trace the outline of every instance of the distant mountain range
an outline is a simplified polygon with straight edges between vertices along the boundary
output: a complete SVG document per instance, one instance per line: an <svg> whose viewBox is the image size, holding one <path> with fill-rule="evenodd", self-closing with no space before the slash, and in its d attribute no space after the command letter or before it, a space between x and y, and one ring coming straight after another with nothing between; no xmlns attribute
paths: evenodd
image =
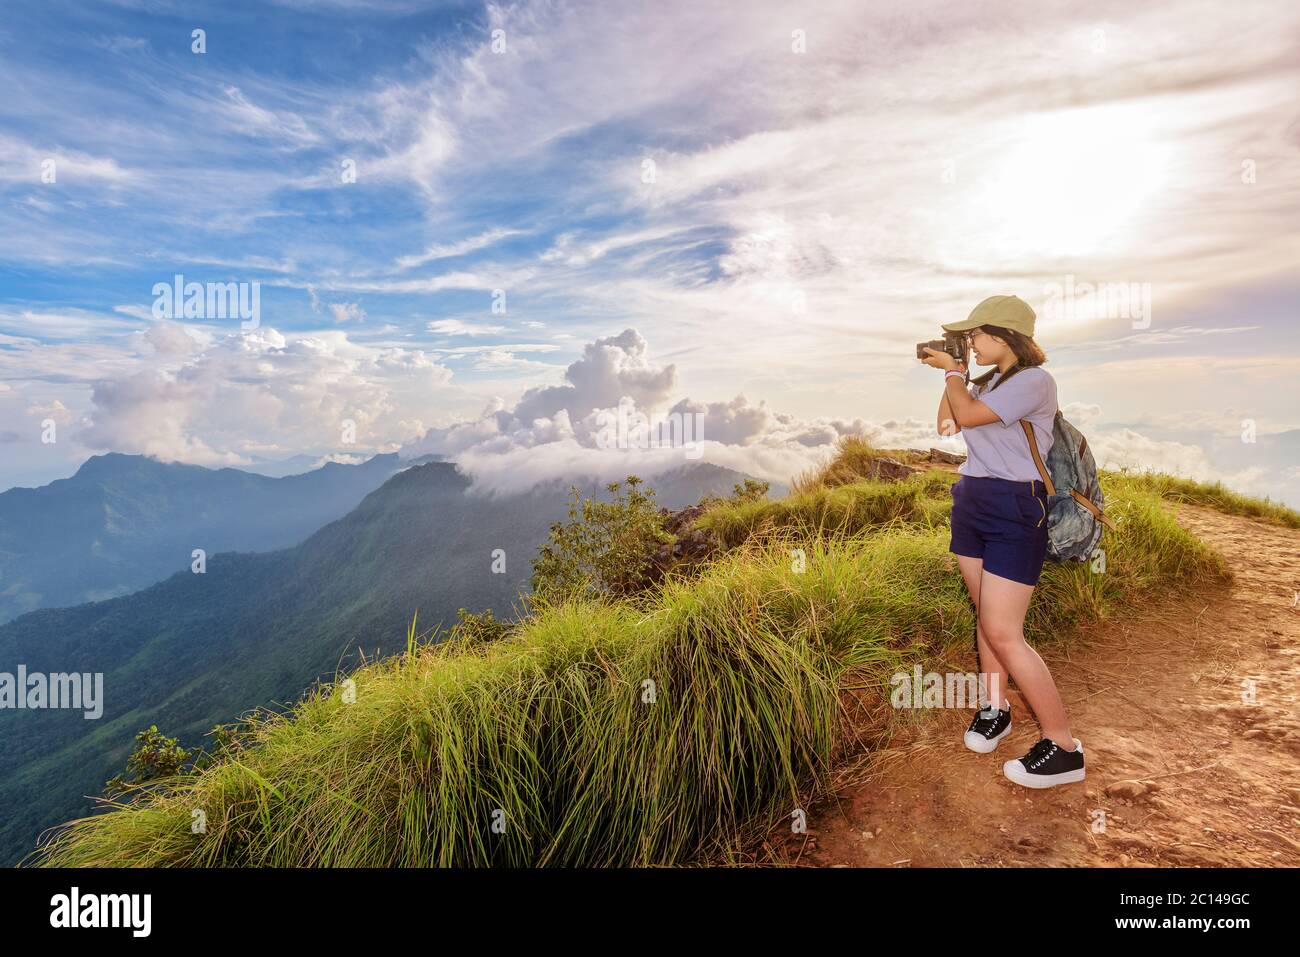
<svg viewBox="0 0 1300 957"><path fill-rule="evenodd" d="M394 454L378 455L358 465L331 463L303 474L274 478L229 468L212 469L114 453L89 458L74 476L37 488L14 488L0 494L0 624L28 611L102 600L128 594L190 566L194 549L203 549L208 556L225 551L269 551L297 544L328 522L345 515L398 470L409 465Z"/></svg>
<svg viewBox="0 0 1300 957"><path fill-rule="evenodd" d="M76 607L35 611L0 627L0 671L104 673L103 718L88 722L79 710L0 710L0 861L13 861L32 849L40 829L89 812L106 779L124 766L136 731L151 724L193 746L216 723L232 720L249 709L289 704L313 683L357 662L357 653L390 654L404 647L407 625L418 608L420 629L454 622L458 607L509 615L531 574L531 562L553 522L564 517L568 484L554 483L521 495L488 497L469 493L469 481L450 463L432 462L398 471L354 509L293 547L262 554L219 552L215 530L205 539L169 533L137 495L133 518L153 526L155 538L179 549L182 572L134 594ZM746 475L698 463L652 480L660 503L677 509L710 494L726 494ZM169 513L211 530L223 523L202 475L195 475L195 500L187 507L181 494L157 495ZM233 494L224 499L230 523L251 534L245 498ZM204 574L189 571L189 548L202 540L211 544ZM119 542L132 540L120 514L110 523ZM505 550L506 573L492 572L494 548ZM85 538L74 519L68 518L67 536ZM344 493L326 484L320 493L340 501ZM282 515L279 529L265 534L292 537ZM372 469L391 469L394 464L382 458ZM312 507L302 500L295 505L304 517ZM91 460L90 473L112 464ZM85 522L101 512L87 508ZM152 466L136 462L144 476Z"/></svg>

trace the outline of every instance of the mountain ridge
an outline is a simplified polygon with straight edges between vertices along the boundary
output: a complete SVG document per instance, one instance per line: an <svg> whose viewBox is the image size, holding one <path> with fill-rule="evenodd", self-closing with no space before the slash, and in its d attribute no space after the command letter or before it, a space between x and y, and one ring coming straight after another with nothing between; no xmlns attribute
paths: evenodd
<svg viewBox="0 0 1300 957"><path fill-rule="evenodd" d="M0 493L0 624L28 611L121 597L188 567L196 548L210 554L225 550L268 551L293 545L347 511L404 464L395 453L375 456L356 465L335 463L297 475L273 478L231 468L214 469L121 453L108 453L89 457L72 476L34 488L16 487Z"/></svg>

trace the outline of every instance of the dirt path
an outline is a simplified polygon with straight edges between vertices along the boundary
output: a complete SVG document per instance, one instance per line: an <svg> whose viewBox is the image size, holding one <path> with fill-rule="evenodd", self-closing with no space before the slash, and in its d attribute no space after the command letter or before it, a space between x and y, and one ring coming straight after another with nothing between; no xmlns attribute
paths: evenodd
<svg viewBox="0 0 1300 957"><path fill-rule="evenodd" d="M1088 639L1041 651L1056 679L1088 759L1087 781L1044 791L1025 790L1002 777L1001 762L1022 755L1040 734L1022 697L1012 691L1014 730L990 756L973 754L961 742L970 712L944 711L897 739L883 758L847 775L831 796L809 810L809 834L784 840L776 855L800 866L1147 866L1300 866L1300 680L1300 532L1187 506L1178 519L1225 554L1236 579L1231 587L1134 621L1109 623ZM1255 703L1243 703L1248 681L1253 681Z"/></svg>

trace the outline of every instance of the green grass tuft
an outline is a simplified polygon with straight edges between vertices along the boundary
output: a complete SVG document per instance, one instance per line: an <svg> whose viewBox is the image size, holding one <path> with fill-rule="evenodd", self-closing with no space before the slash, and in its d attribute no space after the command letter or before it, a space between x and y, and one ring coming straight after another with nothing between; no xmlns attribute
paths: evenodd
<svg viewBox="0 0 1300 957"><path fill-rule="evenodd" d="M946 526L951 509L950 486L957 476L936 471L916 475L896 483L868 482L834 486L814 486L778 500L761 500L735 504L727 503L712 508L697 520L696 527L713 532L726 547L733 548L751 540L790 535L813 537L847 536L892 525L907 524L932 528Z"/></svg>
<svg viewBox="0 0 1300 957"><path fill-rule="evenodd" d="M1300 512L1270 500L1247 495L1228 489L1218 482L1206 483L1160 473L1119 471L1103 473L1104 487L1124 487L1144 489L1167 501L1205 506L1227 514L1257 519L1292 528L1300 528Z"/></svg>

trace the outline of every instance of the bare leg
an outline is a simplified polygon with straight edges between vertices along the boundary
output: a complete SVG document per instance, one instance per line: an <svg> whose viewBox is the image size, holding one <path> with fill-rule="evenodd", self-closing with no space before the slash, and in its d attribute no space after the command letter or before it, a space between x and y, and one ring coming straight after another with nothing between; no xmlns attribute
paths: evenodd
<svg viewBox="0 0 1300 957"><path fill-rule="evenodd" d="M980 620L981 642L986 641L993 650L998 661L1003 663L1034 712L1045 735L1066 751L1073 751L1075 747L1062 700L1046 665L1024 639L1023 624L1034 586L1020 583L983 571L980 585Z"/></svg>
<svg viewBox="0 0 1300 957"><path fill-rule="evenodd" d="M1008 684L1006 669L983 633L983 626L979 622L981 578L983 574L983 559L957 555L957 561L977 615L977 640L979 652L980 677L986 683L988 700L999 708L1008 706L1006 695Z"/></svg>

